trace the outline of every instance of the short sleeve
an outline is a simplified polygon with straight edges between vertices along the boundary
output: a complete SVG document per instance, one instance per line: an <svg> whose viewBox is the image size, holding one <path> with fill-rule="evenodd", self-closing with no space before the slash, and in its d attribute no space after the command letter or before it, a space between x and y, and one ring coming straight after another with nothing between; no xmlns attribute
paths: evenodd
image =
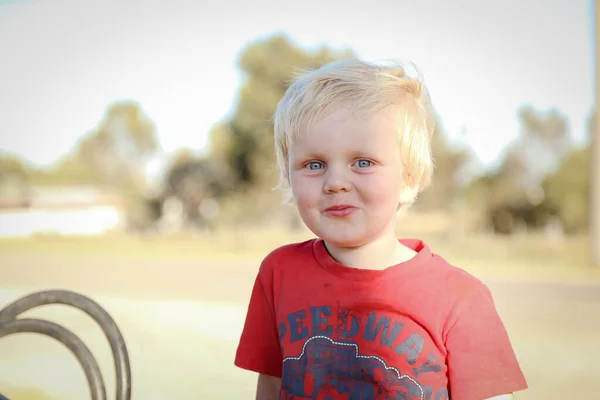
<svg viewBox="0 0 600 400"><path fill-rule="evenodd" d="M282 356L275 317L273 301L272 279L265 277L265 271L261 271L256 278L253 288L243 329L235 357L235 365L241 368L267 375L281 377Z"/></svg>
<svg viewBox="0 0 600 400"><path fill-rule="evenodd" d="M448 354L448 366L450 398L460 400L481 400L526 389L527 384L518 362L505 327L498 314L490 290L481 282L476 289L457 307L455 321L447 333L446 340L446 346Z"/></svg>

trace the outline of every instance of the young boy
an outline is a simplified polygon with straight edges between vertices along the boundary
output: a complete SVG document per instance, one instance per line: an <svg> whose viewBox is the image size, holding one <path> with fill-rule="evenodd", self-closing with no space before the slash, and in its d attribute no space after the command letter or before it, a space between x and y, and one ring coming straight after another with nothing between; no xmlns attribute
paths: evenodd
<svg viewBox="0 0 600 400"><path fill-rule="evenodd" d="M409 206L429 183L434 169L430 147L433 128L430 107L423 82L406 75L402 67L371 64L354 59L332 63L302 76L291 85L280 102L275 115L275 147L283 184L289 185L292 200L305 224L318 238L301 243L290 244L274 250L263 260L256 279L235 360L236 366L259 373L256 399L337 399L472 400L511 398L511 393L527 387L505 329L497 313L489 289L476 278L449 264L420 240L395 238L397 210Z"/></svg>

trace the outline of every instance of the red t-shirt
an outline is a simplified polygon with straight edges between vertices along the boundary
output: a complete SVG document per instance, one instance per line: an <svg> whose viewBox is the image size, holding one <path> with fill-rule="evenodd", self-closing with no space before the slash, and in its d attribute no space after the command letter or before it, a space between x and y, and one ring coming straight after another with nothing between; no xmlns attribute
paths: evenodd
<svg viewBox="0 0 600 400"><path fill-rule="evenodd" d="M254 285L246 319L235 359L237 367L282 378L281 399L335 399L480 400L528 388L505 329L498 315L488 288L480 281L431 252L428 246L419 240L399 240L405 245L416 251L417 255L410 260L383 270L366 270L347 267L335 261L327 251L321 238L284 246L270 253L262 263Z"/></svg>

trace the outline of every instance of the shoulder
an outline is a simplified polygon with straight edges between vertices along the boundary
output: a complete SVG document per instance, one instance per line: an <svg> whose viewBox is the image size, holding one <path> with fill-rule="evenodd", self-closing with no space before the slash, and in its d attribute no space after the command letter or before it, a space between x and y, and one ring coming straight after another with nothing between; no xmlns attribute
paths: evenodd
<svg viewBox="0 0 600 400"><path fill-rule="evenodd" d="M314 244L317 239L310 239L305 241L287 244L279 247L273 250L265 256L261 263L259 273L261 275L272 275L282 268L295 264L305 264L309 258L313 258L313 248Z"/></svg>
<svg viewBox="0 0 600 400"><path fill-rule="evenodd" d="M436 286L442 298L441 302L446 305L447 309L446 328L448 329L453 326L459 321L474 320L480 319L482 321L488 318L497 318L497 313L492 293L487 284L477 277L465 270L451 263L443 257L433 253L430 270L433 275L431 279L440 283Z"/></svg>
<svg viewBox="0 0 600 400"><path fill-rule="evenodd" d="M438 269L438 273L443 274L444 279L448 290L454 290L463 294L487 288L486 284L480 279L459 266L453 264L438 254L433 254L432 259L433 265Z"/></svg>
<svg viewBox="0 0 600 400"><path fill-rule="evenodd" d="M482 300L491 300L491 293L487 285L479 278L470 273L466 270L454 264L441 255L434 252L432 252L425 274L427 282L443 297L445 304L454 308L459 308L470 302L476 302Z"/></svg>
<svg viewBox="0 0 600 400"><path fill-rule="evenodd" d="M434 283L438 289L443 289L445 293L454 292L464 293L478 288L485 287L485 284L478 278L459 266L456 265L443 256L438 253L425 242L419 239L412 239L408 240L404 239L402 243L407 243L412 248L420 253L425 254L426 268L420 269L424 278Z"/></svg>

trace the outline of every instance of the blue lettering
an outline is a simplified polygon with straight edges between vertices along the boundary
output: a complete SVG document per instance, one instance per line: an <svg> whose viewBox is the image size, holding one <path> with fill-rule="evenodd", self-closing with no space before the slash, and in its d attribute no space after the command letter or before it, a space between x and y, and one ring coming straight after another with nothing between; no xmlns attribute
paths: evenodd
<svg viewBox="0 0 600 400"><path fill-rule="evenodd" d="M416 377L423 373L430 372L437 372L441 371L442 368L440 364L433 364L436 360L435 356L431 353L429 353L429 356L425 364L423 364L418 370L416 367L412 369L414 372Z"/></svg>
<svg viewBox="0 0 600 400"><path fill-rule="evenodd" d="M306 310L301 310L288 315L288 320L290 327L290 339L292 343L305 338L308 336L308 327L304 326L303 321L306 317Z"/></svg>
<svg viewBox="0 0 600 400"><path fill-rule="evenodd" d="M419 355L423 348L424 340L417 333L413 333L403 342L395 347L394 350L397 354L402 355L407 354L407 361L411 366L416 362Z"/></svg>
<svg viewBox="0 0 600 400"><path fill-rule="evenodd" d="M280 342L285 336L286 332L286 326L283 322L279 324L279 338Z"/></svg>
<svg viewBox="0 0 600 400"><path fill-rule="evenodd" d="M374 341L382 330L381 334L380 343L391 348L395 340L405 324L395 321L391 332L389 332L391 321L390 317L382 316L377 320L378 313L374 312L369 313L364 334L364 340Z"/></svg>
<svg viewBox="0 0 600 400"><path fill-rule="evenodd" d="M357 335L359 332L362 314L358 310L342 307L340 307L338 315L338 323L336 329L336 335L341 339L350 339Z"/></svg>
<svg viewBox="0 0 600 400"><path fill-rule="evenodd" d="M331 306L311 306L312 324L312 335L324 335L328 337L332 335L333 331L333 327L326 324L328 323L327 317L331 316L332 312Z"/></svg>

